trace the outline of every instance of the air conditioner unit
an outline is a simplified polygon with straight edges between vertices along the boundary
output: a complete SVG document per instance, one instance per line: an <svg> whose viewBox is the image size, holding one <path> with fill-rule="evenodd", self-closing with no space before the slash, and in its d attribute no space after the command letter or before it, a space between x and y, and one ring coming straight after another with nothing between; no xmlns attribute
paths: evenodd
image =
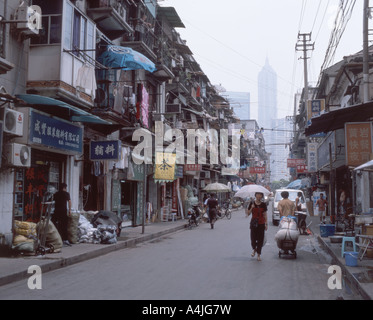
<svg viewBox="0 0 373 320"><path fill-rule="evenodd" d="M28 6L24 3L18 7L15 14L15 20L20 22L16 24L16 29L24 35L28 36L39 35L39 31L42 27L42 18L39 6Z"/></svg>
<svg viewBox="0 0 373 320"><path fill-rule="evenodd" d="M28 146L21 144L14 143L6 145L6 153L7 157L8 165L19 167L30 167L31 165L31 148Z"/></svg>
<svg viewBox="0 0 373 320"><path fill-rule="evenodd" d="M181 112L181 104L166 104L165 109L165 113L176 114L182 113Z"/></svg>
<svg viewBox="0 0 373 320"><path fill-rule="evenodd" d="M24 114L20 112L7 108L5 108L1 110L1 118L0 118L4 123L4 127L3 129L6 133L18 136L22 136L23 134L23 130Z"/></svg>

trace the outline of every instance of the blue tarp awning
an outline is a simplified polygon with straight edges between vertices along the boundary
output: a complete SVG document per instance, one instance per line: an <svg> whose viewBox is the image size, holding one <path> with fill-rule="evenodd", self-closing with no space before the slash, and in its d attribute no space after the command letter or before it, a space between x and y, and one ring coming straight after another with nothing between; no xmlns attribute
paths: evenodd
<svg viewBox="0 0 373 320"><path fill-rule="evenodd" d="M109 45L104 53L98 59L104 66L115 69L130 70L134 70L143 69L153 73L156 69L155 65L152 61L142 54L132 49L127 47Z"/></svg>
<svg viewBox="0 0 373 320"><path fill-rule="evenodd" d="M15 96L20 99L33 106L36 106L36 109L52 114L59 113L65 118L72 122L78 122L98 124L111 125L112 123L79 108L71 105L62 101L47 97L38 95L30 94L21 94ZM54 107L59 107L59 112L52 109Z"/></svg>

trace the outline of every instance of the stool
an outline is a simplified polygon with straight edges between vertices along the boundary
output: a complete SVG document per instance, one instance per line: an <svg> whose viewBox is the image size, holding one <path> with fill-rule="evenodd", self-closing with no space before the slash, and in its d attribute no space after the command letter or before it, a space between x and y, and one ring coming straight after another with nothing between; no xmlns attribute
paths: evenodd
<svg viewBox="0 0 373 320"><path fill-rule="evenodd" d="M346 242L351 242L353 245L353 251L356 252L356 248L355 237L343 237L342 244L342 258L344 257L345 251L345 246Z"/></svg>

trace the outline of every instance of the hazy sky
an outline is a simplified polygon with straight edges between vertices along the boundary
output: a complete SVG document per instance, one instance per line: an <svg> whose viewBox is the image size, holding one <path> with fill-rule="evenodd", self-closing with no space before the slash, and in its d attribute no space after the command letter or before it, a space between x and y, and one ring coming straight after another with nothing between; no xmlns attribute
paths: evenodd
<svg viewBox="0 0 373 320"><path fill-rule="evenodd" d="M312 40L315 44L315 50L309 54L313 57L309 60L309 84L316 85L334 24L340 0L229 0L165 0L159 2L161 6L174 6L186 27L177 29L192 51L196 60L213 84L220 84L228 91L246 91L251 93L251 117L257 120L257 97L258 93L257 80L258 74L264 65L267 56L270 64L277 74L278 78L278 116L283 117L293 114L294 106L294 94L304 86L303 60L298 60L303 54L294 50L298 37L298 33L312 33ZM357 0L352 17L347 26L337 50L334 63L339 61L345 56L362 50L363 0Z"/></svg>

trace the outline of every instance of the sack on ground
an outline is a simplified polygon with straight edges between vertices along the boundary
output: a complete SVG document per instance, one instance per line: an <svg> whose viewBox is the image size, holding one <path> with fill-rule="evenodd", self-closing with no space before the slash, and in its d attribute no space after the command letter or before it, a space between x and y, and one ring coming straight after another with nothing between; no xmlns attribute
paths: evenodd
<svg viewBox="0 0 373 320"><path fill-rule="evenodd" d="M15 220L14 223L15 234L24 236L27 238L36 239L37 235L36 226L36 224L31 222L23 222Z"/></svg>
<svg viewBox="0 0 373 320"><path fill-rule="evenodd" d="M57 229L51 220L48 224L47 230L44 230L45 222L45 220L41 220L37 225L37 230L39 235L42 231L46 232L46 241L45 245L47 246L49 245L53 245L54 251L55 253L60 252L63 245L62 239Z"/></svg>
<svg viewBox="0 0 373 320"><path fill-rule="evenodd" d="M72 212L70 216L68 216L68 225L67 229L68 241L73 244L75 244L79 242L79 236L78 231L80 215L78 212Z"/></svg>

